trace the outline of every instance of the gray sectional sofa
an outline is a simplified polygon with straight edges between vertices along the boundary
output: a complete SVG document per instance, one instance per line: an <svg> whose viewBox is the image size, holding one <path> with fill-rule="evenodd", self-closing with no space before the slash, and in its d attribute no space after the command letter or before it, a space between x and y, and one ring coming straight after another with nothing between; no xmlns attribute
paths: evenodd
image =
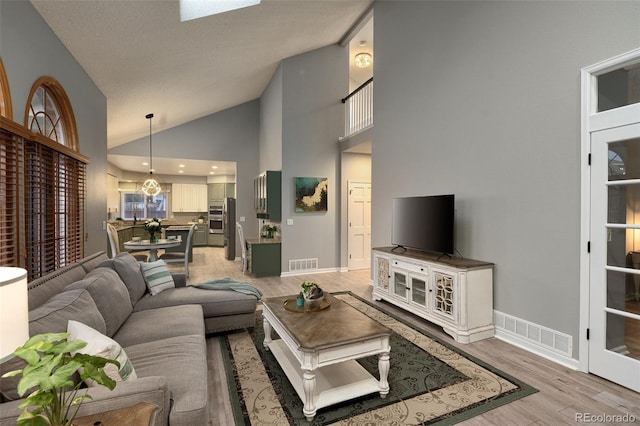
<svg viewBox="0 0 640 426"><path fill-rule="evenodd" d="M90 393L93 399L82 404L79 415L88 415L129 406L141 401L151 402L160 407L155 419L155 425L187 426L208 425L208 387L206 334L216 332L254 326L257 297L230 290L206 290L186 286L185 274L173 274L176 286L153 296L148 291L137 261L127 252L109 260L103 251L29 283L30 334L66 331L68 320L72 319L83 323L110 337L122 346L135 370L138 379L119 383L113 391L100 387L91 388ZM0 379L0 391L4 400L0 405L0 425L15 425L20 401L15 391L17 379ZM1 365L0 374L17 368L21 360L15 358Z"/></svg>

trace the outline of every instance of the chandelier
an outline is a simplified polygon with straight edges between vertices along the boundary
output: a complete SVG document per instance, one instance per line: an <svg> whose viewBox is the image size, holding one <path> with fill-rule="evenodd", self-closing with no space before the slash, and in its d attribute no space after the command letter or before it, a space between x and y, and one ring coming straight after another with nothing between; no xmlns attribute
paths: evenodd
<svg viewBox="0 0 640 426"><path fill-rule="evenodd" d="M142 184L141 189L144 194L148 196L154 196L160 193L162 189L158 180L153 177L152 152L152 119L154 116L153 112L145 116L149 121L149 174L148 178L144 180Z"/></svg>
<svg viewBox="0 0 640 426"><path fill-rule="evenodd" d="M359 68L365 68L371 65L372 61L372 57L369 53L363 52L356 54L355 57L355 65Z"/></svg>

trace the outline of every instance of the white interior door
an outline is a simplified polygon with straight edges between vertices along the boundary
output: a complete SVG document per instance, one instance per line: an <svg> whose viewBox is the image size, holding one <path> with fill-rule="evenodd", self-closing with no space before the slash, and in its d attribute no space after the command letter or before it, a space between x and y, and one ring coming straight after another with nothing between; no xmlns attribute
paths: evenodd
<svg viewBox="0 0 640 426"><path fill-rule="evenodd" d="M640 392L640 185L640 122L591 133L591 213L590 234L591 238L589 324L589 371Z"/></svg>
<svg viewBox="0 0 640 426"><path fill-rule="evenodd" d="M371 238L371 184L367 182L348 182L348 268L349 270L370 268Z"/></svg>

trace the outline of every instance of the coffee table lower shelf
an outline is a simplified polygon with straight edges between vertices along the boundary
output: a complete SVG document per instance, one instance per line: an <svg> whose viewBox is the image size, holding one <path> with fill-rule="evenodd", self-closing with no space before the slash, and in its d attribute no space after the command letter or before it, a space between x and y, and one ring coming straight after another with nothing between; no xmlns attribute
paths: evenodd
<svg viewBox="0 0 640 426"><path fill-rule="evenodd" d="M379 381L355 360L351 360L318 368L314 371L315 375L314 406L318 409L375 392L381 392ZM302 401L305 402L304 379L304 372L301 368L299 361L289 349L282 339L272 340L268 346Z"/></svg>

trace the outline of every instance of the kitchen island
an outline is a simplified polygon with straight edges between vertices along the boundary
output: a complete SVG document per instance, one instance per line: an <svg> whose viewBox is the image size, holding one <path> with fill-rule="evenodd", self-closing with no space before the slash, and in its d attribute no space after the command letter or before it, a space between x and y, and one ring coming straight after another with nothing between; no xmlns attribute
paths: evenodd
<svg viewBox="0 0 640 426"><path fill-rule="evenodd" d="M281 242L279 238L248 238L245 240L247 245L247 259L249 270L255 277L280 276L281 272Z"/></svg>

